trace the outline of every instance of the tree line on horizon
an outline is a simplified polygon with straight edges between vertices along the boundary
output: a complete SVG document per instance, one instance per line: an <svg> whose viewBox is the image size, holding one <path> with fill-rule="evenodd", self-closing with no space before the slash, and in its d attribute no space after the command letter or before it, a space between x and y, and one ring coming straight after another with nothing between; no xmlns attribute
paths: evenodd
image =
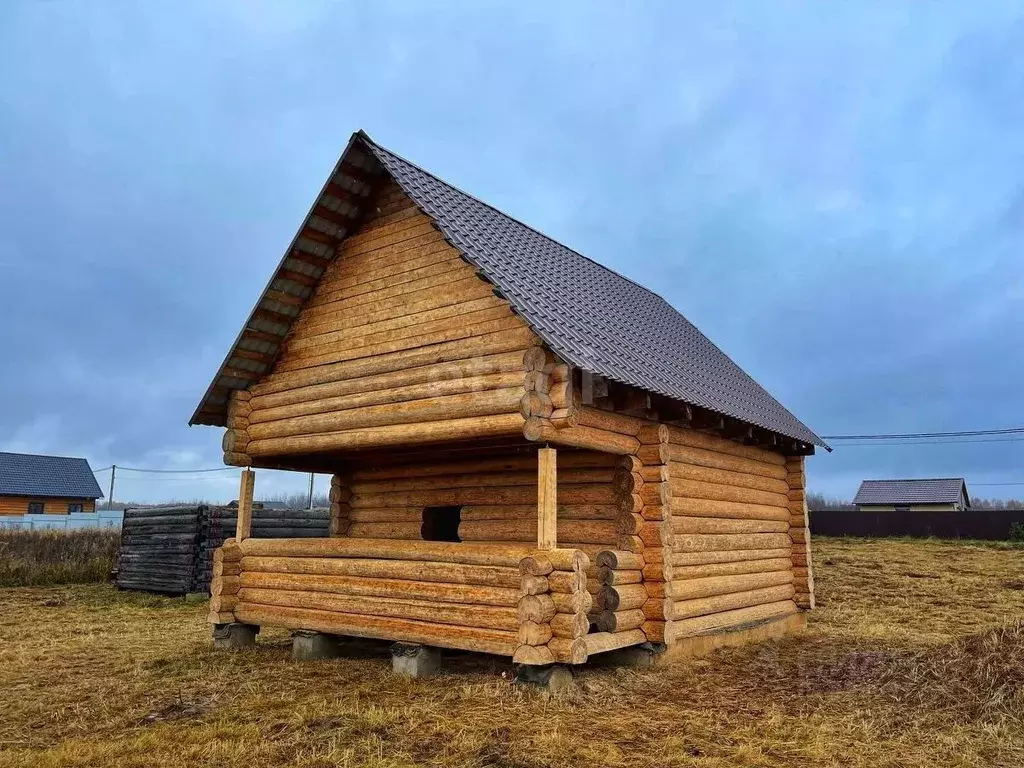
<svg viewBox="0 0 1024 768"><path fill-rule="evenodd" d="M858 508L850 501L827 496L817 492L808 492L807 498L808 509L812 511L854 511ZM994 499L972 496L971 503L973 509L990 510L1024 509L1024 499L1011 498L1007 499Z"/></svg>
<svg viewBox="0 0 1024 768"><path fill-rule="evenodd" d="M166 506L196 506L200 505L217 506L225 506L231 502L221 503L199 498L191 499L172 499L159 502L145 502L117 501L114 505L114 509ZM289 509L304 509L308 507L309 501L308 493L282 493L266 495L254 500L255 503L268 502L283 502ZM317 508L329 506L329 499L326 493L314 493L312 507ZM97 502L97 510L105 510L111 508L107 502Z"/></svg>

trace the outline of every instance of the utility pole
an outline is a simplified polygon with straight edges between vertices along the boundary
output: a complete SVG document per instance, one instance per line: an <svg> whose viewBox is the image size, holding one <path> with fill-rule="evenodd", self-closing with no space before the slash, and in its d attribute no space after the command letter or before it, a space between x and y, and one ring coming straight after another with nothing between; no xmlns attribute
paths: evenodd
<svg viewBox="0 0 1024 768"><path fill-rule="evenodd" d="M111 474L108 497L107 506L108 510L112 508L112 506L114 499L114 489L116 470L116 464L111 466Z"/></svg>
<svg viewBox="0 0 1024 768"><path fill-rule="evenodd" d="M314 478L314 473L310 472L309 481L308 509L313 510L313 500Z"/></svg>

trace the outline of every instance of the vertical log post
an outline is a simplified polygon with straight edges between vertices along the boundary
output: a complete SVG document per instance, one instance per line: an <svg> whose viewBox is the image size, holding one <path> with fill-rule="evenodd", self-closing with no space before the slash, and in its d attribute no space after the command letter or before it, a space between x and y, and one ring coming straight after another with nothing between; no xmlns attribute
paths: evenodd
<svg viewBox="0 0 1024 768"><path fill-rule="evenodd" d="M240 541L251 537L254 485L255 473L246 467L241 473L237 518L236 533L235 540Z"/></svg>
<svg viewBox="0 0 1024 768"><path fill-rule="evenodd" d="M538 449L538 550L554 550L557 546L557 467L556 450L549 447Z"/></svg>

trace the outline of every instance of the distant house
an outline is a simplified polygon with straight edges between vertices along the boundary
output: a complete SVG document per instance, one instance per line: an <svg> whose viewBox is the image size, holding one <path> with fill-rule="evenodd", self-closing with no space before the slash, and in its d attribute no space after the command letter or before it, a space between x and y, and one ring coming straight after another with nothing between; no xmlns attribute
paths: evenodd
<svg viewBox="0 0 1024 768"><path fill-rule="evenodd" d="M930 479L868 480L863 481L854 499L854 504L862 511L958 511L970 508L970 498L963 478L940 478Z"/></svg>
<svg viewBox="0 0 1024 768"><path fill-rule="evenodd" d="M95 511L96 500L103 495L87 460L80 458L47 456L0 452L0 514L20 514L33 513L64 514Z"/></svg>

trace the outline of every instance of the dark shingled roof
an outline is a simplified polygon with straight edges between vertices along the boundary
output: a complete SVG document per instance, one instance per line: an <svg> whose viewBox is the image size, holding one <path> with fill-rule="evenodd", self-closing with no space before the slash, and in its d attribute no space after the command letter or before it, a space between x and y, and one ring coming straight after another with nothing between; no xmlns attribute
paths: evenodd
<svg viewBox="0 0 1024 768"><path fill-rule="evenodd" d="M661 297L450 185L367 139L368 147L408 195L433 218L453 245L481 270L556 353L575 366L610 379L708 409L813 444L825 444Z"/></svg>
<svg viewBox="0 0 1024 768"><path fill-rule="evenodd" d="M941 503L954 503L960 500L961 494L966 495L966 487L964 478L940 478L931 479L867 480L863 481L853 501L854 504L862 505L881 504L879 505Z"/></svg>
<svg viewBox="0 0 1024 768"><path fill-rule="evenodd" d="M577 368L724 415L806 443L827 447L821 439L795 417L660 296L559 243L456 188L373 142L364 132L356 132L331 177L337 184L344 168L363 165L363 152L368 152L424 212L431 216L450 243L487 278L553 351ZM231 352L191 423L223 423L224 389L240 388L232 378L241 374L239 367L250 363ZM258 380L259 373L244 374Z"/></svg>
<svg viewBox="0 0 1024 768"><path fill-rule="evenodd" d="M0 452L0 495L95 499L104 497L87 460L79 458L48 456Z"/></svg>

